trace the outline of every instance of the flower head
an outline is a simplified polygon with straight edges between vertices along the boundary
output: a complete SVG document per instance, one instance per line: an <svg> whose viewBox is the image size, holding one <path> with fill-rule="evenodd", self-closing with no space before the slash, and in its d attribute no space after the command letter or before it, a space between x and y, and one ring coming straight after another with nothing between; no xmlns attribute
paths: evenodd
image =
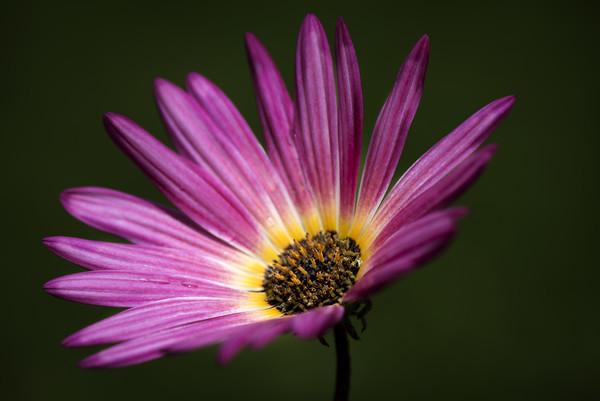
<svg viewBox="0 0 600 401"><path fill-rule="evenodd" d="M111 113L105 115L104 124L113 141L138 165L179 211L114 190L87 187L67 190L60 197L65 208L82 222L130 241L130 245L63 237L46 238L45 244L58 255L89 270L48 281L44 290L59 297L83 303L130 308L67 337L64 342L68 347L118 343L82 361L84 367L120 367L222 341L220 360L227 361L244 346L261 347L286 331L302 338L318 338L356 308L356 304L423 263L442 249L455 234L457 220L466 213L463 208L447 208L480 174L495 152L494 144L479 148L512 108L514 97L498 99L478 111L424 154L386 194L422 93L429 50L427 35L420 39L403 64L375 125L360 184L358 179L363 119L361 83L356 55L345 24L339 18L335 38L335 68L323 29L316 17L309 14L302 24L297 47L294 97L292 101L270 56L256 37L247 33L246 42L266 145L263 149L232 102L209 80L195 73L188 75L185 90L159 78L154 86L159 112L178 152L172 151L126 117Z"/></svg>

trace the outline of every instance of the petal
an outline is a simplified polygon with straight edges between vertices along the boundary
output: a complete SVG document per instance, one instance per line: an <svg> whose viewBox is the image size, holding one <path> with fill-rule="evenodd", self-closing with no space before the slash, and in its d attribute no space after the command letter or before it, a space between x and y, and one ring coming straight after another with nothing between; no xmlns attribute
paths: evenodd
<svg viewBox="0 0 600 401"><path fill-rule="evenodd" d="M314 211L313 201L304 177L297 150L291 135L293 108L291 100L278 70L265 48L254 35L247 33L245 39L256 95L257 102L267 149L267 153L275 168L279 173L308 227L318 225Z"/></svg>
<svg viewBox="0 0 600 401"><path fill-rule="evenodd" d="M296 57L296 76L293 130L303 169L320 213L323 229L337 231L339 219L339 200L340 192L338 128L334 75L331 54L324 30L317 18L310 13L303 22L299 36Z"/></svg>
<svg viewBox="0 0 600 401"><path fill-rule="evenodd" d="M516 100L513 95L494 101L478 111L435 145L411 166L390 192L377 214L378 219L387 219L400 204L407 203L425 191L443 177L479 147L497 127L507 115Z"/></svg>
<svg viewBox="0 0 600 401"><path fill-rule="evenodd" d="M274 251L268 252L266 242L256 223L236 197L222 184L211 175L174 153L130 120L125 117L110 113L106 115L104 120L107 131L116 144L143 170L168 199L197 223L217 237L241 249L247 250L259 255L269 253L264 258L271 261Z"/></svg>
<svg viewBox="0 0 600 401"><path fill-rule="evenodd" d="M178 274L158 273L145 273L126 271L103 271L99 270L77 273L53 279L44 285L44 290L57 297L77 302L98 305L120 307L132 307L167 298L193 296L211 297L227 299L246 299L246 292L213 283L207 280Z"/></svg>
<svg viewBox="0 0 600 401"><path fill-rule="evenodd" d="M493 144L487 146L469 157L442 179L416 197L411 197L408 203L400 202L392 207L388 207L386 215L378 213L374 220L360 240L359 245L365 254L372 253L400 228L407 223L436 209L444 207L450 204L469 188L481 174L491 159L498 146Z"/></svg>
<svg viewBox="0 0 600 401"><path fill-rule="evenodd" d="M101 230L118 236L138 244L165 246L173 248L186 249L197 252L198 250L209 251L223 256L241 253L217 240L183 214L173 209L130 195L117 191L101 188L86 187L67 190L61 193L60 200L67 211L82 222Z"/></svg>
<svg viewBox="0 0 600 401"><path fill-rule="evenodd" d="M358 274L359 280L346 293L342 299L343 302L351 302L367 298L372 294L432 258L449 243L456 231L455 221L466 213L466 209L452 209L444 211L435 212L403 227L390 237L388 241L366 260Z"/></svg>
<svg viewBox="0 0 600 401"><path fill-rule="evenodd" d="M340 223L339 232L341 237L346 237L354 212L360 159L363 122L363 102L360 76L356 54L348 31L344 22L340 16L337 23L335 45L339 115L340 177Z"/></svg>
<svg viewBox="0 0 600 401"><path fill-rule="evenodd" d="M87 368L116 368L139 363L158 358L173 352L170 348L176 344L193 338L197 339L198 347L221 341L227 337L228 333L240 325L266 319L263 311L257 312L246 312L233 314L206 320L165 330L142 337L136 338L116 345L91 356L81 362L81 366Z"/></svg>
<svg viewBox="0 0 600 401"><path fill-rule="evenodd" d="M63 341L63 345L72 347L97 345L118 342L144 336L178 326L246 311L261 309L248 296L248 300L237 300L196 297L167 299L154 302L129 309L89 326L71 335Z"/></svg>
<svg viewBox="0 0 600 401"><path fill-rule="evenodd" d="M230 131L222 128L233 129L230 125L220 124L189 94L165 80L159 79L155 81L155 93L159 110L176 143L184 144L182 150L190 159L209 171L224 184L246 208L256 221L270 236L271 240L280 247L285 247L291 240L279 212L292 223L294 207L286 201L281 185L278 191L278 176L273 170L253 159L251 148L247 152L246 136L240 134L232 135ZM219 90L217 97L214 85L210 86L198 75L191 75L188 80L196 92L201 92L198 96L208 96L202 94L209 91L223 103L225 96ZM303 232L296 220L296 232ZM217 107L213 106L210 110L214 113ZM273 202L275 198L279 211ZM228 107L227 114L233 113Z"/></svg>
<svg viewBox="0 0 600 401"><path fill-rule="evenodd" d="M287 332L292 332L302 339L311 339L322 335L341 320L344 314L344 308L339 305L333 305L329 306L317 308L302 313L269 320L242 327L225 340L219 351L218 358L220 363L224 364L229 362L244 346L248 346L254 349L261 348L265 346L279 336Z"/></svg>
<svg viewBox="0 0 600 401"><path fill-rule="evenodd" d="M316 308L300 314L293 316L292 329L293 333L299 337L305 339L315 338L324 334L328 330L341 320L344 314L344 308L338 304L329 306Z"/></svg>
<svg viewBox="0 0 600 401"><path fill-rule="evenodd" d="M220 364L225 364L231 361L235 356L244 346L248 346L254 349L258 349L265 346L276 338L285 333L290 331L291 321L290 317L281 317L283 318L273 319L240 327L236 332L225 340L219 349L218 356L218 360Z"/></svg>
<svg viewBox="0 0 600 401"><path fill-rule="evenodd" d="M253 161L257 168L264 169L268 168L269 162L264 151L245 120L229 98L213 83L205 77L199 74L193 72L187 75L186 84L186 88L188 92L198 103L203 112L200 116L206 119L208 123L217 127L223 134L224 138L230 141L237 147L244 150L244 155Z"/></svg>
<svg viewBox="0 0 600 401"><path fill-rule="evenodd" d="M392 91L383 107L375 126L368 152L359 192L355 219L350 233L351 237L358 239L372 218L388 188L397 165L409 128L417 109L422 94L429 53L429 43L428 38L425 34L417 43L401 67Z"/></svg>
<svg viewBox="0 0 600 401"><path fill-rule="evenodd" d="M278 172L274 167L245 121L237 109L224 93L215 85L203 76L192 72L187 78L186 84L188 90L211 119L214 124L218 125L224 134L222 139L227 139L233 148L244 151L236 154L237 174L245 174L255 197L267 205L271 203L276 210L270 209L271 214L280 215L287 230L292 237L297 238L304 235L304 231L295 212L295 208ZM231 156L231 151L226 156Z"/></svg>
<svg viewBox="0 0 600 401"><path fill-rule="evenodd" d="M52 237L44 239L44 244L57 255L71 262L92 270L116 270L137 271L141 273L156 273L179 274L201 277L209 281L243 289L260 289L264 267L257 263L246 265L232 258L227 259L218 257L202 252L192 253L175 249L166 249L162 247L122 244L93 241L78 238L62 237Z"/></svg>

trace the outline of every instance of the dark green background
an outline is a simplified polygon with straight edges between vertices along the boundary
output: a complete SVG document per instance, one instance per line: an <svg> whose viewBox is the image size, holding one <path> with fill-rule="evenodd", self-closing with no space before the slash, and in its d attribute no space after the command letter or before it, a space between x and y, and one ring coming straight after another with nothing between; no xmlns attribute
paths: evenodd
<svg viewBox="0 0 600 401"><path fill-rule="evenodd" d="M351 343L353 359L352 396L353 400L583 400L600 398L599 293L596 153L598 148L598 14L591 2L334 2L188 2L74 2L28 1L3 4L0 17L2 47L1 88L4 239L2 263L2 361L1 388L4 399L45 400L219 399L318 400L331 398L335 355L317 342L302 342L287 335L260 352L245 351L229 365L221 368L214 363L215 347L114 371L84 371L75 365L95 349L63 349L59 342L69 334L114 312L110 309L70 303L44 294L40 286L51 278L80 270L47 251L40 242L44 236L67 235L109 240L109 236L84 226L62 210L57 198L62 189L85 185L106 186L157 200L163 199L136 167L110 142L101 125L102 112L124 113L166 142L151 94L152 78L163 77L181 85L188 70L204 73L229 94L256 131L260 131L242 39L244 31L252 31L267 45L291 89L297 31L307 11L317 14L332 39L337 15L343 15L352 35L360 62L365 102L365 131L368 135L405 56L421 35L430 34L431 56L423 99L413 124L398 171L402 171L424 151L480 107L500 96L518 94L516 107L492 138L501 145L499 152L480 182L459 202L471 207L471 213L461 224L461 235L442 257L377 296L363 341Z"/></svg>

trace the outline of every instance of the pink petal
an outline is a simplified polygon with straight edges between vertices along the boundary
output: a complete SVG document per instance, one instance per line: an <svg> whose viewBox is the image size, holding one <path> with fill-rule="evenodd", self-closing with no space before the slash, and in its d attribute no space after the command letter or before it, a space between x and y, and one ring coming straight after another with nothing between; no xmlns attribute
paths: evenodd
<svg viewBox="0 0 600 401"><path fill-rule="evenodd" d="M279 336L287 332L292 332L300 338L305 339L311 339L322 335L341 320L344 314L344 308L339 305L333 305L329 306L317 308L302 313L269 320L241 327L226 340L224 342L219 351L219 362L223 364L228 363L245 345L255 349L263 347Z"/></svg>
<svg viewBox="0 0 600 401"><path fill-rule="evenodd" d="M252 161L252 165L258 168L262 171L269 170L271 166L264 151L245 120L229 98L213 83L205 77L199 74L193 72L187 75L186 84L186 89L193 97L203 111L201 116L211 122L222 134L224 138L214 138L214 140L228 140L236 147L243 150L244 155Z"/></svg>
<svg viewBox="0 0 600 401"><path fill-rule="evenodd" d="M306 339L314 338L323 335L328 330L341 320L344 314L344 308L339 305L332 305L330 306L320 307L292 316L292 330L294 334L301 338Z"/></svg>
<svg viewBox="0 0 600 401"><path fill-rule="evenodd" d="M144 273L128 271L117 271L99 270L77 273L53 279L44 285L44 290L57 297L77 302L98 305L120 307L132 307L167 298L197 296L238 300L247 298L246 292L213 283L200 278L176 274L158 273Z"/></svg>
<svg viewBox="0 0 600 401"><path fill-rule="evenodd" d="M401 202L393 207L388 208L388 213L382 216L378 214L361 239L363 251L373 252L405 224L434 210L449 205L470 187L481 174L491 159L496 149L496 145L489 145L469 157L447 175L425 191L421 192L419 196L414 197L407 203Z"/></svg>
<svg viewBox="0 0 600 401"><path fill-rule="evenodd" d="M482 144L504 119L516 101L513 95L494 101L478 111L435 145L411 166L390 192L386 198L377 214L377 219L387 219L400 204L407 203L425 191L443 177L472 153Z"/></svg>
<svg viewBox="0 0 600 401"><path fill-rule="evenodd" d="M213 103L208 109L200 104L189 94L165 80L156 80L155 91L159 109L177 143L184 144L183 149L186 155L194 161L214 174L246 208L258 224L262 225L265 232L285 233L294 222L293 217L294 208L276 172L272 167L255 139L249 140L248 135L253 137L251 132L244 134L235 131L237 127L218 121L224 119L237 119L239 125L241 116L221 91L198 74L192 74L187 78L190 89L197 97L202 99L202 104ZM287 224L283 224L282 217L286 220ZM238 127L237 131L243 130Z"/></svg>
<svg viewBox="0 0 600 401"><path fill-rule="evenodd" d="M325 230L337 230L339 218L339 198L340 194L338 122L333 67L329 46L322 26L314 15L310 14L305 19L301 27L296 56L296 77L293 130L303 170L317 204Z"/></svg>
<svg viewBox="0 0 600 401"><path fill-rule="evenodd" d="M283 317L278 319L273 319L241 327L232 335L225 340L219 349L218 356L218 360L220 364L225 364L231 361L244 346L248 346L254 349L258 349L264 347L276 338L290 330L291 322L291 318L287 317Z"/></svg>
<svg viewBox="0 0 600 401"><path fill-rule="evenodd" d="M192 253L185 251L160 247L101 242L69 237L52 237L44 239L44 243L48 248L59 256L71 262L92 270L116 270L137 271L141 273L156 273L179 274L201 277L207 280L227 285L233 285L241 277L251 277L249 269L232 258L227 259L201 252Z"/></svg>
<svg viewBox="0 0 600 401"><path fill-rule="evenodd" d="M338 126L339 130L340 162L340 232L342 236L346 233L354 212L360 159L363 122L363 102L360 76L356 54L348 31L341 17L339 17L336 29L335 49L339 111L339 121Z"/></svg>
<svg viewBox="0 0 600 401"><path fill-rule="evenodd" d="M178 248L192 249L205 248L210 249L214 246L219 246L234 250L216 242L211 236L182 213L164 206L121 192L103 188L85 187L69 189L61 193L60 200L67 211L82 222L101 230L121 237L135 243L153 245L160 245Z"/></svg>
<svg viewBox="0 0 600 401"><path fill-rule="evenodd" d="M264 243L259 239L264 238L253 218L249 216L245 206L222 184L211 175L174 153L129 119L115 114L106 114L104 120L107 131L115 142L149 177L165 195L171 201L198 224L217 237L237 247L259 253L263 251Z"/></svg>
<svg viewBox="0 0 600 401"><path fill-rule="evenodd" d="M81 366L87 368L114 368L126 366L143 362L158 358L170 353L175 353L170 348L179 343L193 338L197 340L198 347L222 341L239 325L251 323L263 319L265 314L259 312L243 312L215 318L180 326L123 342L93 355L82 361Z"/></svg>
<svg viewBox="0 0 600 401"><path fill-rule="evenodd" d="M291 100L278 70L265 48L254 35L247 33L245 39L256 95L257 102L267 148L267 152L269 157L288 189L298 208L303 212L311 210L313 202L303 175L298 153L291 135L291 130L293 114L293 108Z"/></svg>
<svg viewBox="0 0 600 401"><path fill-rule="evenodd" d="M397 165L409 128L417 109L422 94L429 53L429 42L427 36L423 36L417 43L401 67L392 91L383 107L375 126L368 152L358 197L356 218L352 231L353 237L358 238L376 211L388 188Z"/></svg>
<svg viewBox="0 0 600 401"><path fill-rule="evenodd" d="M359 280L346 293L342 299L343 302L350 302L367 298L373 293L394 281L433 257L449 243L456 231L455 221L466 213L466 209L452 209L445 211L435 212L403 227L390 237L388 241L366 260L359 273Z"/></svg>
<svg viewBox="0 0 600 401"><path fill-rule="evenodd" d="M222 137L230 142L232 148L241 151L236 153L237 175L245 175L254 196L259 202L270 206L267 218L279 215L285 224L279 228L283 230L288 229L291 234L303 231L299 226L300 222L295 214L295 209L287 189L278 173L244 119L229 99L217 86L201 75L194 73L189 73L186 83L189 91L212 120L223 132ZM226 156L232 157L232 152L228 151Z"/></svg>
<svg viewBox="0 0 600 401"><path fill-rule="evenodd" d="M182 325L233 314L244 311L244 301L237 300L199 297L191 297L187 298L172 298L153 302L129 309L89 326L71 335L63 341L63 345L73 347L98 345L123 341L144 336Z"/></svg>

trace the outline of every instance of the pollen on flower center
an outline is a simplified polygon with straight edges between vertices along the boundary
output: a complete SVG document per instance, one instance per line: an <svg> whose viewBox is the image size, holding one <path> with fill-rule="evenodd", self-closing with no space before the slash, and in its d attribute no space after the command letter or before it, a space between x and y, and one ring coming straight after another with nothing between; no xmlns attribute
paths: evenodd
<svg viewBox="0 0 600 401"><path fill-rule="evenodd" d="M340 239L335 231L319 232L314 236L305 238L290 245L279 255L279 259L266 269L263 283L263 287L266 294L266 301L284 314L291 314L313 308L337 303L346 291L354 284L360 265L360 249L354 240L350 238Z"/></svg>

